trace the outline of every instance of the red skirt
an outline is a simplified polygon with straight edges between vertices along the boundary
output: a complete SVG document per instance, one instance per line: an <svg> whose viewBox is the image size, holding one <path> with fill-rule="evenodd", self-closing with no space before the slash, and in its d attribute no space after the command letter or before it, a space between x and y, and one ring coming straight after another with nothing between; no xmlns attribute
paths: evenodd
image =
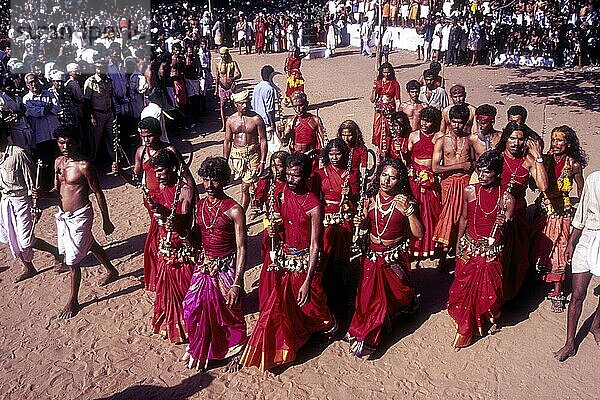
<svg viewBox="0 0 600 400"><path fill-rule="evenodd" d="M386 141L386 146L389 150L390 138L390 127L388 119L381 113L375 110L374 114L372 144L381 150L382 146L382 138L385 137Z"/></svg>
<svg viewBox="0 0 600 400"><path fill-rule="evenodd" d="M454 341L454 347L465 347L471 344L475 335L483 336L483 326L486 321L494 322L499 317L502 300L502 263L497 259L490 261L485 257L476 256L466 261L462 257L457 257L455 273L455 278L450 288L448 306L448 312L457 331Z"/></svg>
<svg viewBox="0 0 600 400"><path fill-rule="evenodd" d="M193 270L193 266L188 264L179 264L176 269L173 265L167 263L161 258L158 264L158 268L156 276L156 293L154 307L154 313L152 321L154 333L158 333L169 339L172 343L179 343L184 342L187 338L187 331L184 321L183 302L190 285Z"/></svg>
<svg viewBox="0 0 600 400"><path fill-rule="evenodd" d="M535 219L531 231L538 232L533 238L533 256L532 260L542 272L542 279L546 282L550 283L555 282L563 282L565 278L565 269L567 265L565 255L566 247L570 233L570 229L572 217L570 215L558 216L548 216L544 213L539 213Z"/></svg>
<svg viewBox="0 0 600 400"><path fill-rule="evenodd" d="M259 311L262 311L265 303L269 296L275 286L280 284L281 278L280 280L281 275L273 271L269 271L268 269L271 264L271 261L269 253L271 250L271 240L266 229L264 229L261 245L261 251L263 262L259 278L258 296L259 300Z"/></svg>
<svg viewBox="0 0 600 400"><path fill-rule="evenodd" d="M321 273L316 272L311 283L310 298L309 303L300 308L297 304L297 297L299 290L306 278L306 273L277 272L279 283L273 286L265 302L241 360L243 366L257 366L260 370L264 371L276 366L291 362L296 358L298 351L313 333L325 331L333 327L334 321L327 307L327 299L321 285Z"/></svg>
<svg viewBox="0 0 600 400"><path fill-rule="evenodd" d="M397 311L409 305L414 298L415 290L408 281L410 264L407 259L394 266L387 265L381 256L374 262L364 256L362 263L355 305L355 311L348 332L353 337L358 341L363 341L374 348L378 345L383 324L391 325L391 319ZM394 270L399 269L403 270L402 277Z"/></svg>
<svg viewBox="0 0 600 400"><path fill-rule="evenodd" d="M470 175L452 175L441 180L442 193L441 197L442 203L442 207L441 212L433 233L433 241L438 242L445 246L448 246L456 243L457 239L458 222L462 214L463 198L463 190L469 183Z"/></svg>
<svg viewBox="0 0 600 400"><path fill-rule="evenodd" d="M159 237L158 230L159 226L152 212L148 209L150 217L150 225L144 246L143 262L144 274L144 281L145 289L152 292L156 291L156 277L158 254L158 245ZM145 200L144 202L145 206L147 204Z"/></svg>
<svg viewBox="0 0 600 400"><path fill-rule="evenodd" d="M503 253L504 266L503 277L503 295L504 301L508 301L516 297L525 279L529 263L529 249L530 243L528 221L524 206L517 204L510 230L506 235L507 239Z"/></svg>
<svg viewBox="0 0 600 400"><path fill-rule="evenodd" d="M419 175L420 171L427 171L431 179L417 182L414 178L410 179L411 189L419 207L420 216L425 231L422 239L411 238L411 252L416 257L434 257L436 250L436 243L433 239L433 233L439 219L442 208L440 199L441 197L440 188L430 168L416 164L413 165L415 175Z"/></svg>

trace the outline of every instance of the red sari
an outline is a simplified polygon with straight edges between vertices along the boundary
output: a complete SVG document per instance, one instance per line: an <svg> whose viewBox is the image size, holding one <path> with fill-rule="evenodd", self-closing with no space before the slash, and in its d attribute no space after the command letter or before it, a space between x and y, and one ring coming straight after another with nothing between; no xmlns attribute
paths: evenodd
<svg viewBox="0 0 600 400"><path fill-rule="evenodd" d="M355 311L348 332L351 337L372 347L376 347L379 343L382 329L385 325L390 326L392 317L400 310L409 306L415 297L415 290L410 281L410 257L401 244L392 248L369 241L369 251L366 256L361 257L361 266L359 282L355 304ZM375 214L375 207L368 212L368 222L371 234L376 235L378 231L382 240L389 240L406 237L408 229L407 218L395 207L389 217L383 217L381 213ZM386 254L396 254L390 258Z"/></svg>
<svg viewBox="0 0 600 400"><path fill-rule="evenodd" d="M401 92L399 84L396 80L385 82L384 84L382 80L378 80L376 84L375 95L376 100L375 105L376 109L374 115L372 143L381 150L382 148L382 138L386 140L387 147L389 150L390 138L390 121L385 117L386 113L390 113L393 114L396 110L396 100L400 101L401 97ZM383 96L389 97L385 102L381 101Z"/></svg>
<svg viewBox="0 0 600 400"><path fill-rule="evenodd" d="M273 287L261 310L256 325L241 359L241 364L245 366L256 366L262 371L293 361L296 357L298 351L313 333L325 331L333 327L335 323L327 307L327 299L321 285L321 272L315 272L310 287L309 302L301 308L296 304L299 290L306 278L306 272L292 272L286 269L277 271L279 283ZM276 203L283 221L284 250L286 254L293 254L308 250L310 243L310 219L307 212L321 205L317 196L311 192L301 195L297 195L286 187L283 192L282 204Z"/></svg>
<svg viewBox="0 0 600 400"><path fill-rule="evenodd" d="M236 240L234 230L234 222L225 213L239 203L227 196L213 209L209 208L207 197L199 200L196 210L196 220L201 232L203 254L196 265L189 289L183 302L185 321L189 336L188 354L201 365L206 365L207 360L221 360L238 353L247 341L246 325L241 305L232 306L226 305L226 297L235 279L236 261ZM214 268L215 264L221 267Z"/></svg>
<svg viewBox="0 0 600 400"><path fill-rule="evenodd" d="M146 199L144 197L144 204L148 211L150 218L150 225L144 246L143 260L144 276L144 285L146 290L154 292L156 289L156 277L158 254L158 228L159 226L149 205ZM149 191L152 198L159 190L159 183L153 168L149 164L149 159L142 162L142 167L144 172L145 184Z"/></svg>
<svg viewBox="0 0 600 400"><path fill-rule="evenodd" d="M489 193L481 188L480 184L475 184L476 198L467 205L468 220L466 234L461 240L460 248L457 254L455 277L449 291L448 311L457 332L452 346L457 348L469 346L476 335L480 336L484 335L483 325L488 322L494 323L500 315L500 308L502 304L502 253L501 246L489 246L488 239L492 231L498 213L502 207L503 193L501 188L493 188ZM499 229L494 236L497 244L501 238ZM486 251L472 251L479 246ZM481 255L491 248L495 249L488 254ZM479 244L470 246L474 243Z"/></svg>
<svg viewBox="0 0 600 400"><path fill-rule="evenodd" d="M515 206L514 215L510 230L507 234L506 243L504 250L504 257L503 288L504 300L508 301L516 297L524 281L529 265L529 253L530 241L529 222L526 213L526 205L525 195L530 176L529 170L523 166L525 158L511 158L506 151L502 153L504 160L502 178L502 186L505 191L511 185L510 193L515 197Z"/></svg>
<svg viewBox="0 0 600 400"><path fill-rule="evenodd" d="M271 263L269 256L269 251L271 251L271 239L267 230L269 223L268 216L270 204L270 196L269 192L272 180L268 178L262 178L257 184L256 195L256 199L265 205L267 215L264 216L263 223L264 227L261 244L261 254L263 262L259 279L258 295L259 299L259 311L261 311L265 302L273 288L278 282L278 274L268 268ZM284 189L287 183L277 181L274 188L273 197L276 198ZM280 240L278 237L274 240Z"/></svg>
<svg viewBox="0 0 600 400"><path fill-rule="evenodd" d="M366 168L367 164L367 149L365 145L358 145L350 149L352 154L352 169L355 170L360 171L360 168Z"/></svg>
<svg viewBox="0 0 600 400"><path fill-rule="evenodd" d="M547 197L541 194L536 203L536 213L532 227L533 234L533 260L541 273L542 280L549 283L558 282L563 282L565 278L566 260L565 254L567 242L570 234L570 229L574 208L564 205L568 192L564 197L558 186L558 180L568 179L572 181L571 168L571 160L566 157L557 163L552 155L545 158L545 159L545 165L548 176L549 187L546 193Z"/></svg>
<svg viewBox="0 0 600 400"><path fill-rule="evenodd" d="M156 292L152 322L154 333L159 333L174 343L184 342L187 338L187 331L183 316L183 301L189 287L193 269L192 262L187 263L165 258L161 254L157 254L158 259L156 277ZM176 185L165 187L153 195L153 200L171 210L174 199ZM173 248L178 248L185 245L174 231L170 240ZM159 225L157 237L161 238L167 236L164 227ZM181 214L181 203L178 203L177 212Z"/></svg>
<svg viewBox="0 0 600 400"><path fill-rule="evenodd" d="M424 166L413 161L409 171L411 190L418 204L421 219L425 231L422 239L411 238L411 252L416 257L434 257L436 250L436 244L433 239L433 233L439 219L442 207L441 202L441 188L433 172L432 168ZM433 156L433 150L434 146L432 141L433 135L425 135L419 132L420 140L413 144L412 155L412 159L431 159Z"/></svg>
<svg viewBox="0 0 600 400"><path fill-rule="evenodd" d="M345 281L346 268L350 259L350 250L352 243L353 227L351 220L356 206L356 202L359 192L359 176L357 170L351 170L349 174L344 170L329 165L316 171L315 176L315 184L319 189L321 197L325 203L325 208L323 242L323 252L321 262L321 266L324 272L323 285L328 296L333 296L337 290L341 288ZM340 210L341 192L344 183L348 186L350 191ZM342 218L341 222L335 222L333 218Z"/></svg>
<svg viewBox="0 0 600 400"><path fill-rule="evenodd" d="M462 214L463 200L463 190L469 183L470 175L461 173L457 173L441 179L441 185L442 193L441 197L442 209L437 223L433 232L433 241L441 243L444 246L455 245L457 238L458 223Z"/></svg>

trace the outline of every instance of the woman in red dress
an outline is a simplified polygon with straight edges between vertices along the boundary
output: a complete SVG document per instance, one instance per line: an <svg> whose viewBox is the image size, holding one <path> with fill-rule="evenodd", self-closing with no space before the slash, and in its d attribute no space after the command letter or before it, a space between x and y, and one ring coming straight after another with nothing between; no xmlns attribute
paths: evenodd
<svg viewBox="0 0 600 400"><path fill-rule="evenodd" d="M350 250L352 243L353 228L351 221L356 209L356 204L359 194L359 171L353 168L349 160L351 155L347 145L342 139L334 138L326 145L322 152L323 167L317 170L313 179L313 192L318 193L325 205L323 222L324 226L323 243L323 257L321 261L321 267L323 271L323 285L329 300L330 309L337 309L343 296L346 280L346 271L350 261Z"/></svg>
<svg viewBox="0 0 600 400"><path fill-rule="evenodd" d="M361 269L355 304L355 311L346 338L350 345L350 352L358 357L367 356L373 352L379 343L382 330L398 312L410 312L416 309L416 301L415 290L410 280L410 261L408 251L408 242L411 235L422 239L423 229L416 203L410 191L406 167L399 159L385 159L378 167L369 196L355 219L355 223L368 230L369 251L361 258Z"/></svg>
<svg viewBox="0 0 600 400"><path fill-rule="evenodd" d="M475 336L484 336L484 327L489 326L488 333L492 334L497 331L496 323L499 316L502 303L502 253L505 236L503 228L505 221L511 221L514 210L514 198L501 184L500 176L503 168L503 157L497 152L492 150L483 154L476 163L479 183L467 186L464 190L462 214L459 222L458 235L459 239L456 260L455 277L449 291L448 312L457 331L452 345L457 349L471 345Z"/></svg>
<svg viewBox="0 0 600 400"><path fill-rule="evenodd" d="M389 146L390 119L400 107L401 103L401 90L399 84L396 80L394 70L391 64L386 62L380 66L377 80L374 82L370 100L374 104L375 108L373 127L372 143L379 149L380 158L383 158L386 153Z"/></svg>

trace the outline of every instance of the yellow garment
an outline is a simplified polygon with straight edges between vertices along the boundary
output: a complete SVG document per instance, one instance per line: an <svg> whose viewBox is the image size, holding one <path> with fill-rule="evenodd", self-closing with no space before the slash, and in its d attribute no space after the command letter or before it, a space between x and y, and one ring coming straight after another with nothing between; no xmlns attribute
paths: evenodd
<svg viewBox="0 0 600 400"><path fill-rule="evenodd" d="M235 179L241 178L242 182L249 184L254 183L258 181L258 170L260 163L260 152L257 144L250 145L238 148L232 147L230 155L230 162L232 171Z"/></svg>

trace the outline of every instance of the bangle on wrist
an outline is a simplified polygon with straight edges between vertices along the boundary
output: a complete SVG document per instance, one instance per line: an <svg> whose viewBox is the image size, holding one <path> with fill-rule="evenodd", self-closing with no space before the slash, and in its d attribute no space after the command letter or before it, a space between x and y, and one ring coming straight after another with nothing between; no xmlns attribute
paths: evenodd
<svg viewBox="0 0 600 400"><path fill-rule="evenodd" d="M230 288L237 288L241 290L242 289L241 285L237 284L232 284L231 283Z"/></svg>
<svg viewBox="0 0 600 400"><path fill-rule="evenodd" d="M543 163L543 159L540 155L540 157L537 157L535 161L537 162L535 163Z"/></svg>

